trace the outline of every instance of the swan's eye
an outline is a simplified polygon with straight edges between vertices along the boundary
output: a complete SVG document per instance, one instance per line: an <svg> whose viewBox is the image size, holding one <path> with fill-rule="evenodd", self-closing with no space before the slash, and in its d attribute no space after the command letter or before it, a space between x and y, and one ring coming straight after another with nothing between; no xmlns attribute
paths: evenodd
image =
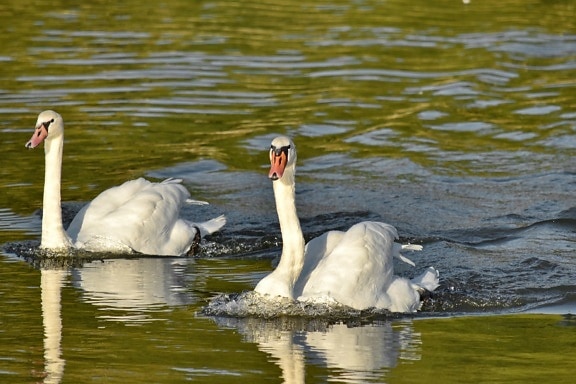
<svg viewBox="0 0 576 384"><path fill-rule="evenodd" d="M48 129L50 125L50 124L54 122L54 119L50 119L52 120L42 123L42 124L47 131Z"/></svg>
<svg viewBox="0 0 576 384"><path fill-rule="evenodd" d="M274 146L271 146L271 152L276 156L280 156L283 152L286 156L287 159L288 155L288 151L291 147L292 146L288 145L286 146L285 146L278 148Z"/></svg>

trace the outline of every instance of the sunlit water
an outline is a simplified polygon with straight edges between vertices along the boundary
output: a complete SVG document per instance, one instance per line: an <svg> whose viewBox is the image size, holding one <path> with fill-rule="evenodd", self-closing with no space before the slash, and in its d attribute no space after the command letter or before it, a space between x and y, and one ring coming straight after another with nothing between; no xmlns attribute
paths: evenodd
<svg viewBox="0 0 576 384"><path fill-rule="evenodd" d="M161 3L109 2L75 5L53 0L29 6L13 0L0 7L6 29L1 37L0 134L2 138L2 193L0 197L0 305L0 382L103 382L429 382L431 376L443 382L570 382L576 300L576 208L574 203L576 130L575 88L576 52L576 7L569 1L546 2L374 1L301 2L285 0L247 2L170 0ZM412 277L431 264L440 271L441 286L415 317L333 308L308 308L288 303L264 308L247 293L273 268L281 242L267 166L269 141L278 133L291 135L298 147L297 204L307 240L329 229L344 229L361 220L383 220L397 227L402 240L424 245L424 251L410 255L417 267L397 264L397 273ZM37 258L43 181L43 149L24 150L39 111L50 108L60 111L66 122L62 193L67 221L87 201L104 189L135 177L182 178L194 197L212 205L187 207L183 216L201 220L225 213L229 221L223 232L205 239L200 258L125 257L78 254L72 259ZM209 300L220 295L216 306L208 307Z"/></svg>

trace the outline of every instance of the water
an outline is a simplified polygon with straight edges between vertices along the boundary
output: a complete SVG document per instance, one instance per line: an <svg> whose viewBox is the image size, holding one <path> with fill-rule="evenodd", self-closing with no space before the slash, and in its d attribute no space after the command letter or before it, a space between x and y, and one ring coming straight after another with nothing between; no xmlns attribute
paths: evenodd
<svg viewBox="0 0 576 384"><path fill-rule="evenodd" d="M275 0L246 2L168 0L158 4L130 1L72 5L57 0L25 4L8 0L0 8L5 24L0 47L0 134L2 138L2 193L0 197L0 330L0 374L2 382L76 383L81 382L430 382L432 377L443 382L573 382L571 355L574 343L576 209L574 204L576 129L574 72L576 65L575 5L568 1L547 2L506 0L493 4L476 1L312 1ZM435 297L416 316L339 312L326 316L235 317L206 315L203 310L213 296L250 291L271 269L281 243L266 162L270 140L279 133L291 135L298 147L297 205L307 240L329 229L344 229L361 220L383 220L397 227L402 239L423 245L425 250L411 256L417 268L398 264L398 273L412 277L431 264L441 271L441 285ZM230 221L223 232L206 240L201 258L111 258L107 255L82 255L72 260L33 260L40 234L43 176L43 153L24 150L39 111L50 108L60 111L66 122L62 191L65 211L72 213L104 189L135 177L182 177L195 199L210 201L211 206L190 208L184 215L203 219L225 213Z"/></svg>

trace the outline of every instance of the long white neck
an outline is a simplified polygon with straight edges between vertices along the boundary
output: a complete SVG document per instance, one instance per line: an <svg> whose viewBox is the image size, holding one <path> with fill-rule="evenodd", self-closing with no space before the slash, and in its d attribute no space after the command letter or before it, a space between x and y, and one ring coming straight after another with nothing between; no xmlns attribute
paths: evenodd
<svg viewBox="0 0 576 384"><path fill-rule="evenodd" d="M45 176L43 202L42 234L41 243L41 248L58 249L67 248L72 246L71 240L66 233L63 227L62 221L61 200L61 172L63 149L63 133L61 135L45 140Z"/></svg>
<svg viewBox="0 0 576 384"><path fill-rule="evenodd" d="M282 178L273 182L273 187L277 211L281 230L283 245L281 258L276 270L281 271L286 275L290 289L292 289L302 270L304 262L304 250L305 244L297 212L295 200L295 170L293 166L286 169Z"/></svg>

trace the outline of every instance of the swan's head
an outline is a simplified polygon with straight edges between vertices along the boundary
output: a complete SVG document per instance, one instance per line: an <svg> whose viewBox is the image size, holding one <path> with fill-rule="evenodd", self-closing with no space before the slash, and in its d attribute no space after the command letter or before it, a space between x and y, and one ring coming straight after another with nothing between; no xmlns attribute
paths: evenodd
<svg viewBox="0 0 576 384"><path fill-rule="evenodd" d="M29 141L24 145L28 148L35 148L42 142L49 137L54 137L62 134L64 128L63 119L56 111L47 110L40 113L37 120L34 133Z"/></svg>
<svg viewBox="0 0 576 384"><path fill-rule="evenodd" d="M296 150L294 142L289 138L285 136L279 136L272 140L269 154L271 166L269 173L269 178L273 180L281 179L287 167L294 167L296 160Z"/></svg>

